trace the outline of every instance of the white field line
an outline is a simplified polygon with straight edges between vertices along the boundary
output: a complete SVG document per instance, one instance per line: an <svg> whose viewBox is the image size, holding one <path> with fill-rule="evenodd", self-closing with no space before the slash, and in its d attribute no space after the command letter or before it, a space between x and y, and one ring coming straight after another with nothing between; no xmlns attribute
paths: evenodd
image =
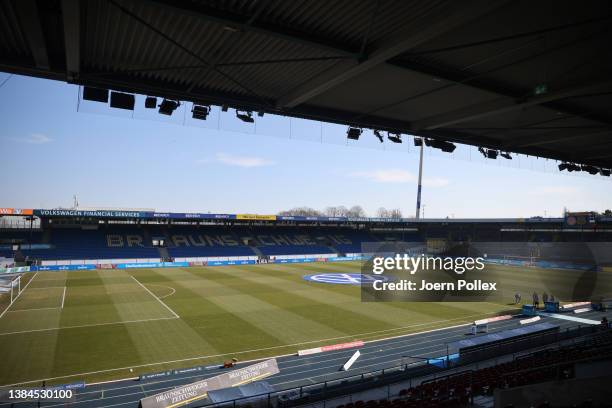
<svg viewBox="0 0 612 408"><path fill-rule="evenodd" d="M220 357L228 355L238 355L253 352L264 351L282 348L285 348L320 342L363 336L370 334L387 332L390 330L395 330L428 325L432 325L474 317L490 316L494 313L479 314L450 319L436 321L405 326L401 328L383 330L376 332L363 333L332 338L315 340L277 346L233 352L203 356L199 356L181 359L171 360L116 368L110 369L79 373L61 376L3 385L1 386L10 386L29 383L55 380L64 378L77 377L115 371L126 370L132 368L141 368L159 365ZM471 323L464 323L462 324L448 327L444 327L413 333L391 337L391 338L417 335L465 326ZM295 352L274 357L281 357L295 355ZM262 358L246 361L242 361L242 363L253 361L260 361ZM164 320L169 318L163 319L149 319L152 320ZM381 341L386 339L379 339L374 341ZM41 329L44 330L57 330L55 329ZM132 322L122 322L126 324Z"/></svg>
<svg viewBox="0 0 612 408"><path fill-rule="evenodd" d="M0 319L5 315L8 310L17 300L21 295L28 287L33 280L35 279L38 274L38 270L30 280L19 293L7 307L0 315Z"/></svg>
<svg viewBox="0 0 612 408"><path fill-rule="evenodd" d="M136 282L146 291L154 298L163 306L169 311L172 313L175 318L179 318L180 316L176 313L166 304L159 298L156 296L147 288L133 276L130 277Z"/></svg>
<svg viewBox="0 0 612 408"><path fill-rule="evenodd" d="M62 298L61 305L61 309L65 308L64 307L66 292L67 287L65 286L64 285Z"/></svg>
<svg viewBox="0 0 612 408"><path fill-rule="evenodd" d="M52 310L61 309L58 307L46 307L42 308L36 308L26 309L22 309L10 310L6 312L8 313L13 313L22 312L33 311L48 310Z"/></svg>
<svg viewBox="0 0 612 408"><path fill-rule="evenodd" d="M172 287L164 285L153 284L149 284L149 286L153 286L165 288L170 289L171 291L169 294L159 297L159 299L164 299L175 294L176 293L176 289Z"/></svg>
<svg viewBox="0 0 612 408"><path fill-rule="evenodd" d="M101 323L88 324L80 325L66 326L53 328L49 328L28 330L9 332L4 333L0 332L0 336L5 336L9 335L30 333L50 331L69 329L101 326L112 325L116 325L132 323L136 323L156 321L165 320L173 320L177 317L164 317L162 318L145 319L137 320L124 321Z"/></svg>

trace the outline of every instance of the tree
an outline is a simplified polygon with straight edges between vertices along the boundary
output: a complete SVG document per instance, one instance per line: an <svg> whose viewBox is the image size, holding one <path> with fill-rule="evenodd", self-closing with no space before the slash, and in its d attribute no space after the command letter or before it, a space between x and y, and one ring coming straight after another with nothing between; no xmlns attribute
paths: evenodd
<svg viewBox="0 0 612 408"><path fill-rule="evenodd" d="M388 211L388 217L397 219L402 218L402 213L401 209L393 209Z"/></svg>
<svg viewBox="0 0 612 408"><path fill-rule="evenodd" d="M612 210L608 209L606 209L603 213L603 215L608 217L612 216Z"/></svg>
<svg viewBox="0 0 612 408"><path fill-rule="evenodd" d="M377 217L382 218L389 218L389 212L386 208L382 207L380 207L377 211Z"/></svg>
<svg viewBox="0 0 612 408"><path fill-rule="evenodd" d="M347 212L347 216L350 217L366 217L366 214L362 207L358 205L355 205L350 208Z"/></svg>
<svg viewBox="0 0 612 408"><path fill-rule="evenodd" d="M319 211L309 207L297 207L289 210L281 211L276 215L283 216L322 216L323 214Z"/></svg>

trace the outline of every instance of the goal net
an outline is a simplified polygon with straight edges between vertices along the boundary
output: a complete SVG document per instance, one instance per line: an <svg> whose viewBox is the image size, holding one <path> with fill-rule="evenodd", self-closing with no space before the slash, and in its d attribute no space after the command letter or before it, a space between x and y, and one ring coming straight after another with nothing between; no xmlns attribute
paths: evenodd
<svg viewBox="0 0 612 408"><path fill-rule="evenodd" d="M21 275L7 275L3 276L0 276L0 313L4 313L4 312L16 299L19 295L22 289L21 280Z"/></svg>

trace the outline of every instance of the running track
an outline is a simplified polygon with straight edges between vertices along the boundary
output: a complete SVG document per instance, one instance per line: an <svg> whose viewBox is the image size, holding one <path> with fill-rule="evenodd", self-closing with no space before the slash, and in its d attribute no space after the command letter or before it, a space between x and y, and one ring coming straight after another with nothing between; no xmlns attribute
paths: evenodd
<svg viewBox="0 0 612 408"><path fill-rule="evenodd" d="M464 338L469 328L465 325L422 333L369 342L360 348L361 356L348 372L338 371L356 349L335 351L303 357L295 355L277 358L280 373L265 380L277 390L281 390L307 385L401 365L403 356L420 357L438 357L446 354L446 344ZM131 380L88 386L84 389L76 390L76 400L68 404L55 402L41 403L43 407L62 407L67 406L77 408L115 407L119 408L138 407L138 403L141 398L168 390L175 387L217 375L226 371L215 367L204 371L145 381ZM519 327L518 318L489 324L489 332ZM578 323L572 321L543 317L541 321L547 321L558 325L561 330L572 327L576 327ZM575 316L598 321L606 314L592 311ZM26 408L40 406L35 402L24 402L12 405L13 407ZM11 404L0 403L0 408L8 408ZM243 363L239 367L251 364ZM206 401L199 401L200 406Z"/></svg>

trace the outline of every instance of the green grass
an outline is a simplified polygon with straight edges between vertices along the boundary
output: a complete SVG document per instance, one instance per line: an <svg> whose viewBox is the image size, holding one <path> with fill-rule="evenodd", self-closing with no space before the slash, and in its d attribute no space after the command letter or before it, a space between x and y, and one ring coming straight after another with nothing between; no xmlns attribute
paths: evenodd
<svg viewBox="0 0 612 408"><path fill-rule="evenodd" d="M220 362L232 356L244 360L290 353L306 348L358 339L370 340L450 326L509 311L513 307L500 303L360 303L360 287L314 283L303 280L303 274L322 272L359 271L359 263L271 265L59 272L39 272L28 287L0 320L0 349L3 353L0 368L0 385L28 382L62 383L84 379L89 382L130 377L143 373ZM537 274L532 270L516 280L528 294ZM509 267L505 273L513 275L521 269Z"/></svg>

